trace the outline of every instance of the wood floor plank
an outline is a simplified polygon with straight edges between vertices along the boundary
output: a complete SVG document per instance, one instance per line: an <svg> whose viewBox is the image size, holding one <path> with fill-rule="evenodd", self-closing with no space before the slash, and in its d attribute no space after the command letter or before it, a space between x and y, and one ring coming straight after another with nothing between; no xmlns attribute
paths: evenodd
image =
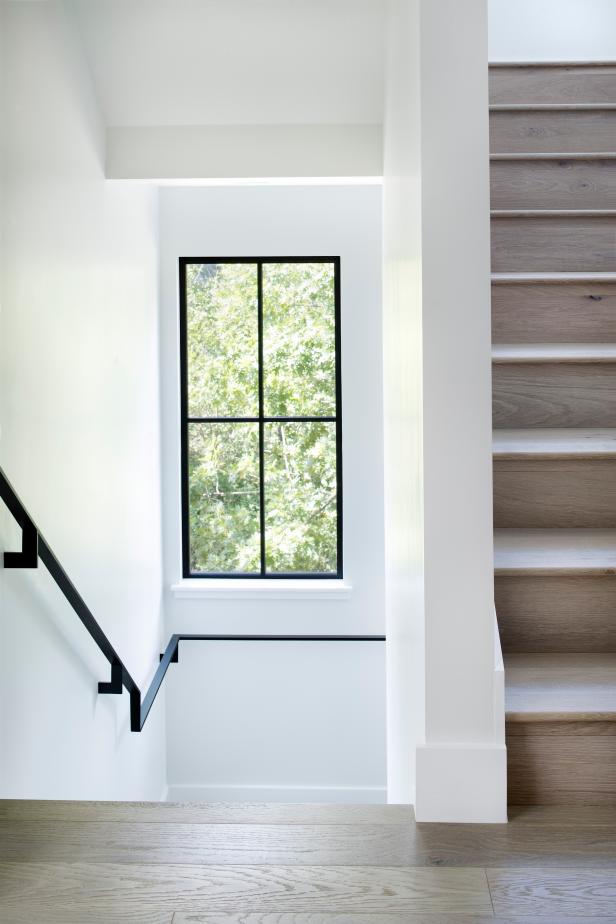
<svg viewBox="0 0 616 924"><path fill-rule="evenodd" d="M495 924L495 917L484 915L462 915L452 914L442 915L372 914L300 913L249 913L236 914L178 913L174 916L173 924L357 924L409 924Z"/></svg>
<svg viewBox="0 0 616 924"><path fill-rule="evenodd" d="M428 865L415 838L415 830L412 826L390 825L209 825L101 822L0 821L0 860L77 862L86 855L90 863L192 864L340 866L397 866Z"/></svg>
<svg viewBox="0 0 616 924"><path fill-rule="evenodd" d="M2 861L0 865L0 885L4 914L31 912L31 920L45 908L58 915L63 911L71 912L64 922L83 921L86 913L107 911L110 922L147 904L163 911L237 911L238 907L255 911L377 913L428 913L491 914L492 907L484 869L337 867L241 866L217 866L10 862Z"/></svg>
<svg viewBox="0 0 616 924"><path fill-rule="evenodd" d="M598 871L579 869L556 870L538 869L517 870L489 869L487 873L496 915L538 915L547 914L567 916L572 915L614 915L616 907L616 870Z"/></svg>
<svg viewBox="0 0 616 924"><path fill-rule="evenodd" d="M82 821L155 823L226 824L370 824L407 825L415 820L411 805L382 805L263 803L192 803L37 800L6 800L0 800L0 820Z"/></svg>
<svg viewBox="0 0 616 924"><path fill-rule="evenodd" d="M215 914L177 913L173 920L173 924L616 924L616 915L607 917L568 917L564 923L562 917L543 916L521 917L448 914L444 915L422 914L387 914L383 915L359 914L264 913Z"/></svg>
<svg viewBox="0 0 616 924"><path fill-rule="evenodd" d="M104 907L100 908L94 906L85 910L81 907L53 902L55 903L34 907L28 904L10 909L0 906L0 924L173 924L173 913L146 902L130 908L118 908L111 918L109 909Z"/></svg>
<svg viewBox="0 0 616 924"><path fill-rule="evenodd" d="M400 826L228 826L58 822L0 822L0 858L11 861L75 863L87 856L89 863L254 865L327 866L481 867L491 863L507 866L533 865L554 866L583 861L587 866L610 867L616 854L616 827L597 830L591 826L538 827L537 831L526 826L504 825L421 825L404 828Z"/></svg>

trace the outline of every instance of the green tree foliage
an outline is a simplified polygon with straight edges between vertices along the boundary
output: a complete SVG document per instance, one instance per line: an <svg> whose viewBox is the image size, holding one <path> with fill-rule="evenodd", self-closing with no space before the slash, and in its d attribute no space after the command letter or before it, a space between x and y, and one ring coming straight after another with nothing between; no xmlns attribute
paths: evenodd
<svg viewBox="0 0 616 924"><path fill-rule="evenodd" d="M189 415L201 417L253 416L258 414L257 281L257 267L253 264L192 264L187 266L188 372L188 395Z"/></svg>
<svg viewBox="0 0 616 924"><path fill-rule="evenodd" d="M263 302L264 414L270 417L335 415L335 333L334 266L327 263L263 264ZM277 422L264 425L265 534L266 568L269 573L330 573L336 571L336 425L328 422ZM191 417L245 417L258 415L258 341L257 266L253 264L192 264L187 266L188 402ZM205 573L260 573L259 427L256 423L190 423L189 429L190 570Z"/></svg>

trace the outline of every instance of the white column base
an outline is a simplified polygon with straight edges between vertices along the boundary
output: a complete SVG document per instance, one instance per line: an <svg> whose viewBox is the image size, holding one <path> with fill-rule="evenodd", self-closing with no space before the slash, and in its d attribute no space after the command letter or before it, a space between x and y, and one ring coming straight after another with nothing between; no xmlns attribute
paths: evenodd
<svg viewBox="0 0 616 924"><path fill-rule="evenodd" d="M479 745L475 746L442 744L417 747L416 766L417 774L415 813L417 822L468 823L507 823L507 778L506 747L502 745Z"/></svg>

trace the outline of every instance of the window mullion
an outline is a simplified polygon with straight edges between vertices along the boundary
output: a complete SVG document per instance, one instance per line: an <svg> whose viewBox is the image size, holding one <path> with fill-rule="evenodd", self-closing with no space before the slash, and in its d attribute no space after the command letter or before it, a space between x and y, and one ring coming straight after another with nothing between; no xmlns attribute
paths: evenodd
<svg viewBox="0 0 616 924"><path fill-rule="evenodd" d="M265 523L264 438L264 390L263 343L263 262L258 262L257 267L258 324L258 359L259 423L259 481L260 503L260 546L261 576L266 574Z"/></svg>

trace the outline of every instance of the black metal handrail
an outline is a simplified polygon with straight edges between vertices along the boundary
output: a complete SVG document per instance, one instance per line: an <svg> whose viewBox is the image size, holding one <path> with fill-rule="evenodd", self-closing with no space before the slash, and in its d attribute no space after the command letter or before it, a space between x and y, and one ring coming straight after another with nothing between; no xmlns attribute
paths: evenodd
<svg viewBox="0 0 616 924"><path fill-rule="evenodd" d="M142 730L170 664L178 662L180 641L275 641L381 642L386 640L384 635L282 635L236 634L232 635L214 634L173 634L160 658L160 662L148 689L143 698L139 688L98 622L47 543L4 473L0 467L0 496L22 530L22 548L20 552L4 552L4 567L9 568L37 568L39 558L44 564L60 590L110 665L111 671L110 682L98 682L98 692L102 694L121 694L125 688L130 695L130 709L131 731L138 732Z"/></svg>

